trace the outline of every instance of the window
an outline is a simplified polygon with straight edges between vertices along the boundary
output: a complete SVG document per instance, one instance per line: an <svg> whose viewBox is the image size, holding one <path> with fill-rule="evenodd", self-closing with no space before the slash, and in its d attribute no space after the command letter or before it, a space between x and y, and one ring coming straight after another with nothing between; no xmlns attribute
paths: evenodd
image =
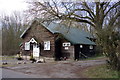
<svg viewBox="0 0 120 80"><path fill-rule="evenodd" d="M83 48L83 45L80 45L80 48Z"/></svg>
<svg viewBox="0 0 120 80"><path fill-rule="evenodd" d="M93 46L91 45L90 44L89 49L93 49Z"/></svg>
<svg viewBox="0 0 120 80"><path fill-rule="evenodd" d="M45 41L44 44L44 50L50 50L50 41Z"/></svg>
<svg viewBox="0 0 120 80"><path fill-rule="evenodd" d="M25 42L25 50L30 50L30 43L29 42Z"/></svg>

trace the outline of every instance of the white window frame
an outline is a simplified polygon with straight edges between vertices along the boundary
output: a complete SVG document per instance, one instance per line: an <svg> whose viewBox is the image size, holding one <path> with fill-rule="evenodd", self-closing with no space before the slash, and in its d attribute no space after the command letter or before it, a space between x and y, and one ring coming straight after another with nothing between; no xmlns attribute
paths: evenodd
<svg viewBox="0 0 120 80"><path fill-rule="evenodd" d="M50 50L50 41L44 41L44 50Z"/></svg>
<svg viewBox="0 0 120 80"><path fill-rule="evenodd" d="M27 50L30 50L30 43L29 42L25 42L25 48L23 49Z"/></svg>

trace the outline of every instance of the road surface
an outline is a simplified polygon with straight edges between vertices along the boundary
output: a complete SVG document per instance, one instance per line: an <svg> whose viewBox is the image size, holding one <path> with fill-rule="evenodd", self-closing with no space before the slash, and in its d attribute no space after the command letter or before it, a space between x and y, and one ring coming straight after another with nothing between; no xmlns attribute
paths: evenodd
<svg viewBox="0 0 120 80"><path fill-rule="evenodd" d="M2 78L40 78L38 76L34 75L30 75L19 72L17 72L10 70L6 69L2 69Z"/></svg>
<svg viewBox="0 0 120 80"><path fill-rule="evenodd" d="M101 59L96 60L92 60L76 61L62 61L47 63L48 62L44 63L33 63L21 64L14 66L9 66L4 68L3 71L3 78L86 78L86 76L84 76L82 72L89 67L95 66L99 65L104 64L106 63L105 58L101 58Z"/></svg>

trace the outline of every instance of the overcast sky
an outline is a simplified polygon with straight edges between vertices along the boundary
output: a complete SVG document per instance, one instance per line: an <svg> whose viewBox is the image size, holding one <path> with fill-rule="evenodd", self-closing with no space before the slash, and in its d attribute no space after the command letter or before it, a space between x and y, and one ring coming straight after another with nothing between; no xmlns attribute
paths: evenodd
<svg viewBox="0 0 120 80"><path fill-rule="evenodd" d="M0 14L7 13L5 14L9 14L13 12L14 11L22 11L27 9L28 5L25 1L27 0L0 0Z"/></svg>
<svg viewBox="0 0 120 80"><path fill-rule="evenodd" d="M6 13L4 14L9 14L13 12L14 11L20 11L20 12L27 9L28 8L28 4L24 1L31 1L29 0L0 0L0 15ZM43 0L44 1L50 1L48 0ZM119 1L117 0L111 0L114 1ZM69 1L73 1L75 0L71 0ZM39 1L43 1L41 0L39 0ZM60 0L63 1L65 0ZM91 1L92 0L90 0L90 1ZM104 1L105 0L103 0L103 1Z"/></svg>

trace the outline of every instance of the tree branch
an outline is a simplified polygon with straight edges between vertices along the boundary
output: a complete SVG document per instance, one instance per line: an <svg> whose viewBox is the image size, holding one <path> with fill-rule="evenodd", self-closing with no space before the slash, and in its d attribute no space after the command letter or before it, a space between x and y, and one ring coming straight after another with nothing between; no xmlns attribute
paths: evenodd
<svg viewBox="0 0 120 80"><path fill-rule="evenodd" d="M103 10L105 11L109 5L111 0L110 1L105 3L106 5Z"/></svg>
<svg viewBox="0 0 120 80"><path fill-rule="evenodd" d="M57 3L53 0L52 0L54 4L57 11L58 14L59 12L59 8L58 10Z"/></svg>
<svg viewBox="0 0 120 80"><path fill-rule="evenodd" d="M120 1L116 3L111 7L109 9L105 14L104 16L105 16L114 8L115 8L120 5Z"/></svg>
<svg viewBox="0 0 120 80"><path fill-rule="evenodd" d="M74 9L70 14L74 13L76 11L84 11L88 13L89 13L90 17L94 20L94 19L89 10L87 9Z"/></svg>
<svg viewBox="0 0 120 80"><path fill-rule="evenodd" d="M94 20L88 16L84 16L84 17L74 14L73 13L74 16L79 18L88 19L92 21Z"/></svg>
<svg viewBox="0 0 120 80"><path fill-rule="evenodd" d="M60 16L60 19L65 20L73 20L74 21L87 23L94 27L96 27L93 23L87 20L82 19L73 17L62 16L61 18Z"/></svg>
<svg viewBox="0 0 120 80"><path fill-rule="evenodd" d="M120 17L120 11L118 14L109 21L109 25L110 27L114 25L115 21Z"/></svg>
<svg viewBox="0 0 120 80"><path fill-rule="evenodd" d="M89 12L92 17L95 17L95 14L94 13L85 1L83 4L86 8L87 8Z"/></svg>

